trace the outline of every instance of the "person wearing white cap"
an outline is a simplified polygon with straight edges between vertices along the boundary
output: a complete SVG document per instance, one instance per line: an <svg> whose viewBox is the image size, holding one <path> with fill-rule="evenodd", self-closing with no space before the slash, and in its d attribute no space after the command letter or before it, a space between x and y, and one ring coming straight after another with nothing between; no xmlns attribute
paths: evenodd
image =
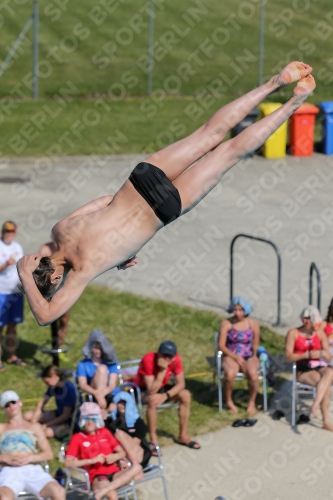
<svg viewBox="0 0 333 500"><path fill-rule="evenodd" d="M118 500L116 489L127 484L134 478L139 479L142 472L142 468L133 455L128 451L127 453L132 463L131 467L121 471L117 464L120 460L126 457L126 452L109 430L104 427L104 423L99 405L92 402L86 402L80 406L80 424L81 432L74 434L71 439L66 452L65 464L66 468L77 467L82 467L87 470L94 494L93 500L100 500L105 497L109 500Z"/></svg>
<svg viewBox="0 0 333 500"><path fill-rule="evenodd" d="M302 322L302 326L289 330L286 339L286 359L291 362L296 362L297 370L297 381L312 386L316 387L316 396L310 410L314 417L318 417L318 409L321 409L323 420L323 428L327 430L333 431L333 424L329 419L328 413L333 375L333 368L327 364L331 361L332 357L326 334L324 332L322 319L319 310L310 304L302 310L300 317ZM310 418L305 414L306 422ZM304 418L300 421L305 422Z"/></svg>
<svg viewBox="0 0 333 500"><path fill-rule="evenodd" d="M0 474L0 500L14 500L22 490L41 498L49 498L53 500L65 500L66 496L65 489L49 474L44 471L39 462L53 460L53 452L40 424L36 423L29 423L24 420L22 413L22 403L16 391L9 390L2 393L0 397L0 405L7 416L7 423L0 423L0 463L2 467ZM37 450L37 445L40 451Z"/></svg>

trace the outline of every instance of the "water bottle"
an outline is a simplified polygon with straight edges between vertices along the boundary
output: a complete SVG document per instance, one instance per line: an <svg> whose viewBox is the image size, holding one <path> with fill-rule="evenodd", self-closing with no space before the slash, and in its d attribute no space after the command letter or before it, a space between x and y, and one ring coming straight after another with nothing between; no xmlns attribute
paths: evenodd
<svg viewBox="0 0 333 500"><path fill-rule="evenodd" d="M62 486L64 487L65 486L66 478L65 473L60 467L56 472L55 477L56 481Z"/></svg>

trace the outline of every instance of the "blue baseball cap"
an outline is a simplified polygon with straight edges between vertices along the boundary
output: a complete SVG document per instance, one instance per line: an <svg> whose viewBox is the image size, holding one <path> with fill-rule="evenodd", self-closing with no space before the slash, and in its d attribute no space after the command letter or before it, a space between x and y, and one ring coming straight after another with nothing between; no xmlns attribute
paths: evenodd
<svg viewBox="0 0 333 500"><path fill-rule="evenodd" d="M174 357L177 353L177 347L175 343L171 341L168 340L161 343L158 350L158 353L171 356Z"/></svg>

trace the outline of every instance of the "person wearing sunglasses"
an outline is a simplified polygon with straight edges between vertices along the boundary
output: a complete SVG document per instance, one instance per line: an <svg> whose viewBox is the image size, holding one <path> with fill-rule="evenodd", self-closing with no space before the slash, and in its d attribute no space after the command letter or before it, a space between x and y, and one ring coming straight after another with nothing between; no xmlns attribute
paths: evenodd
<svg viewBox="0 0 333 500"><path fill-rule="evenodd" d="M25 422L22 413L22 403L19 396L15 391L7 390L0 395L0 403L8 422L0 424L0 464L2 468L0 475L0 499L14 500L22 490L39 498L48 498L52 500L65 500L66 496L65 489L49 474L45 472L39 463L53 459L53 453L40 423Z"/></svg>
<svg viewBox="0 0 333 500"><path fill-rule="evenodd" d="M88 472L95 500L101 500L104 496L109 500L117 500L117 489L127 484L133 479L139 479L142 472L142 468L131 453L123 448L109 430L104 427L104 423L99 405L92 402L86 402L80 406L80 420L79 424L81 432L74 434L70 441L66 453L65 464L65 468L78 467L84 468ZM127 456L131 460L132 466L123 470L116 464Z"/></svg>

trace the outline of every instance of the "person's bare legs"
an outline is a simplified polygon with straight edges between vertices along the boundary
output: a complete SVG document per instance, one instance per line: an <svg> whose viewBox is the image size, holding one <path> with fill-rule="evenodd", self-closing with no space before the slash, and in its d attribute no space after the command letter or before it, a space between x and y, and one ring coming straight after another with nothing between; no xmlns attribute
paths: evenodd
<svg viewBox="0 0 333 500"><path fill-rule="evenodd" d="M3 327L0 327L0 372L5 371L5 368L2 363L2 342L3 336L2 338Z"/></svg>
<svg viewBox="0 0 333 500"><path fill-rule="evenodd" d="M328 386L321 403L320 405L323 419L323 429L331 431L333 431L333 423L330 421L328 412L329 410L330 399L331 393L331 386L332 385Z"/></svg>
<svg viewBox="0 0 333 500"><path fill-rule="evenodd" d="M328 388L330 392L333 379L333 369L330 367L325 367L319 371L313 370L299 374L298 379L301 383L304 383L316 387L316 396L313 403L311 407L311 413L318 419L318 410L322 402L325 397L328 390ZM325 418L326 422L327 420L326 416Z"/></svg>
<svg viewBox="0 0 333 500"><path fill-rule="evenodd" d="M131 467L120 472L114 474L112 482L105 483L101 486L99 483L103 483L96 480L93 481L93 488L96 500L101 500L105 496L111 500L117 500L117 496L115 490L125 485L130 483L131 480L142 472L142 467L138 464L133 464ZM106 496L113 491L116 494L113 496Z"/></svg>
<svg viewBox="0 0 333 500"><path fill-rule="evenodd" d="M178 412L179 420L179 433L178 442L184 444L189 444L192 440L188 433L188 425L190 414L191 398L191 394L187 389L183 389L175 396L172 399L179 402L179 408ZM197 443L192 447L195 449L200 449L200 445Z"/></svg>
<svg viewBox="0 0 333 500"><path fill-rule="evenodd" d="M304 384L309 385L316 388L317 390L318 385L322 378L322 374L318 372L320 371L314 370L309 370L311 371L303 372L297 372L297 381ZM310 410L313 414L313 404L310 409ZM318 415L316 410L315 409L316 414L313 416L317 417ZM316 399L318 394L316 390ZM319 401L318 404L319 405L321 401Z"/></svg>
<svg viewBox="0 0 333 500"><path fill-rule="evenodd" d="M95 495L94 495L96 499L99 498L99 493L103 491L106 491L110 484L111 483L107 480L101 480L95 479L92 484L92 488L94 492ZM118 496L116 492L113 489L103 496L106 496L107 500L118 500Z"/></svg>
<svg viewBox="0 0 333 500"><path fill-rule="evenodd" d="M40 491L40 496L43 498L49 498L52 500L66 500L66 492L65 490L58 482L54 481L50 481L50 482L46 484L44 488Z"/></svg>
<svg viewBox="0 0 333 500"><path fill-rule="evenodd" d="M235 414L238 413L238 409L233 402L232 397L232 392L234 384L234 380L237 374L240 370L238 363L234 359L229 356L223 356L224 383L224 389L225 399L226 405L231 413Z"/></svg>
<svg viewBox="0 0 333 500"><path fill-rule="evenodd" d="M9 488L5 486L4 486L0 488L0 500L15 500L15 495L13 491Z"/></svg>
<svg viewBox="0 0 333 500"><path fill-rule="evenodd" d="M58 336L58 344L61 346L64 342L67 334L70 315L70 310L69 310L61 316L58 320L59 321Z"/></svg>
<svg viewBox="0 0 333 500"><path fill-rule="evenodd" d="M108 370L106 365L102 364L100 364L97 368L93 377L90 384L93 388L98 390L98 391L102 390L106 388L108 384L109 376Z"/></svg>
<svg viewBox="0 0 333 500"><path fill-rule="evenodd" d="M270 95L286 85L299 80L307 75L311 72L312 68L307 64L296 61L291 63L282 70L280 74L274 76L265 84L251 91L232 102L224 106L213 115L208 121L189 136L149 156L145 161L154 165L164 171L168 178L172 181L182 174L189 166L219 145L226 135L228 131L240 122L249 112Z"/></svg>
<svg viewBox="0 0 333 500"><path fill-rule="evenodd" d="M333 369L330 367L326 367L320 370L321 374L321 378L316 388L316 396L313 404L311 408L311 411L316 418L318 415L318 409L322 402L328 390L331 390L333 379Z"/></svg>
<svg viewBox="0 0 333 500"><path fill-rule="evenodd" d="M256 412L255 402L258 389L258 382L259 384L258 373L259 360L256 356L245 361L245 365L243 369L243 373L244 373L248 380L249 400L247 408L247 412L251 415L254 415Z"/></svg>
<svg viewBox="0 0 333 500"><path fill-rule="evenodd" d="M135 441L132 437L122 430L118 430L115 435L115 437L120 444L126 452L126 456L130 461L133 464L137 463L141 463L143 459L143 449L138 442ZM143 471L141 474L135 477L135 481L140 481L143 477Z"/></svg>
<svg viewBox="0 0 333 500"><path fill-rule="evenodd" d="M148 429L150 436L150 441L157 444L158 442L156 430L157 418L157 406L148 403L146 414L147 420ZM142 402L145 402L144 398Z"/></svg>
<svg viewBox="0 0 333 500"><path fill-rule="evenodd" d="M247 128L234 138L221 144L209 155L201 160L173 181L179 192L182 203L182 215L189 211L206 196L211 189L218 183L226 171L240 161L244 157L258 148L300 107L307 97L315 88L315 81L311 74L297 83L292 96L285 104L275 111Z"/></svg>
<svg viewBox="0 0 333 500"><path fill-rule="evenodd" d="M16 354L17 344L18 346L17 337L17 330L16 328L17 324L13 322L9 322L7 326L6 335L6 345L8 353L7 362L8 363L12 363L14 364L18 359L17 355ZM20 366L25 366L27 365L23 360L20 364Z"/></svg>

